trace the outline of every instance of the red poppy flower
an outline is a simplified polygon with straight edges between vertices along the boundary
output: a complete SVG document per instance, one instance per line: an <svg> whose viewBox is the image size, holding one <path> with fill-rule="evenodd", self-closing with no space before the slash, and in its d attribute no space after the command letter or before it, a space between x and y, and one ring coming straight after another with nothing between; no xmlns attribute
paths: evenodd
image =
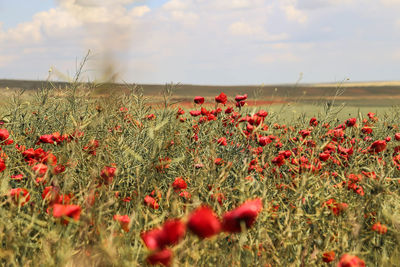
<svg viewBox="0 0 400 267"><path fill-rule="evenodd" d="M381 152L385 150L387 146L387 144L385 140L378 140L374 142L373 142L369 148L368 149L369 152L372 153L377 153Z"/></svg>
<svg viewBox="0 0 400 267"><path fill-rule="evenodd" d="M165 233L166 241L166 245L174 245L176 244L185 236L186 232L186 226L181 220L177 219L172 219L174 220L169 220L165 222L162 229Z"/></svg>
<svg viewBox="0 0 400 267"><path fill-rule="evenodd" d="M66 169L64 165L59 164L55 166L52 172L56 175L61 173L65 171L65 169Z"/></svg>
<svg viewBox="0 0 400 267"><path fill-rule="evenodd" d="M343 146L338 145L337 152L343 156L347 156L352 155L354 151L353 152L353 147L349 148L341 147Z"/></svg>
<svg viewBox="0 0 400 267"><path fill-rule="evenodd" d="M122 228L125 232L129 232L129 227L130 219L128 215L114 215L113 218L114 220L119 222Z"/></svg>
<svg viewBox="0 0 400 267"><path fill-rule="evenodd" d="M163 230L160 228L155 228L157 229L150 230L141 234L141 237L147 248L151 250L155 250L162 249L165 245L165 239Z"/></svg>
<svg viewBox="0 0 400 267"><path fill-rule="evenodd" d="M371 112L368 112L367 116L371 119L373 119L376 114Z"/></svg>
<svg viewBox="0 0 400 267"><path fill-rule="evenodd" d="M236 102L236 107L241 107L245 105L245 101L240 101Z"/></svg>
<svg viewBox="0 0 400 267"><path fill-rule="evenodd" d="M268 116L268 112L263 110L259 110L256 114L258 116L264 118Z"/></svg>
<svg viewBox="0 0 400 267"><path fill-rule="evenodd" d="M326 161L330 158L330 154L325 152L323 152L319 154L319 158L320 160L325 162Z"/></svg>
<svg viewBox="0 0 400 267"><path fill-rule="evenodd" d="M248 96L249 95L245 94L243 95L236 95L235 100L236 102L237 100L237 102L246 100Z"/></svg>
<svg viewBox="0 0 400 267"><path fill-rule="evenodd" d="M338 267L365 267L365 262L356 256L351 255L347 254L343 254L337 266Z"/></svg>
<svg viewBox="0 0 400 267"><path fill-rule="evenodd" d="M264 146L270 143L272 143L272 138L271 140L270 136L260 136L258 139L258 143L260 146Z"/></svg>
<svg viewBox="0 0 400 267"><path fill-rule="evenodd" d="M202 206L191 213L191 214L187 223L187 227L196 235L201 238L207 238L219 233L221 229L221 224L219 220L212 210L212 209L206 206Z"/></svg>
<svg viewBox="0 0 400 267"><path fill-rule="evenodd" d="M53 217L58 218L62 217L62 223L66 225L69 223L69 219L65 218L70 218L76 221L79 220L81 211L81 207L78 205L68 205L58 204L54 204L52 208L53 208Z"/></svg>
<svg viewBox="0 0 400 267"><path fill-rule="evenodd" d="M218 103L224 104L224 106L227 102L227 96L222 92L221 91L220 95L219 95L215 97L215 101Z"/></svg>
<svg viewBox="0 0 400 267"><path fill-rule="evenodd" d="M307 130L303 130L299 131L299 134L301 134L303 138L304 138L310 135L311 133L311 131Z"/></svg>
<svg viewBox="0 0 400 267"><path fill-rule="evenodd" d="M43 135L39 137L39 143L45 143L54 144L55 140L54 136L51 134L46 134L48 135Z"/></svg>
<svg viewBox="0 0 400 267"><path fill-rule="evenodd" d="M348 204L346 203L337 203L335 199L329 199L329 200L324 202L322 206L326 206L331 210L333 214L337 216L339 215L348 208Z"/></svg>
<svg viewBox="0 0 400 267"><path fill-rule="evenodd" d="M246 128L247 132L251 133L252 131L253 133L254 127L254 126L248 123L247 122Z"/></svg>
<svg viewBox="0 0 400 267"><path fill-rule="evenodd" d="M322 258L323 261L327 263L331 262L335 260L335 253L334 251L331 251L323 253Z"/></svg>
<svg viewBox="0 0 400 267"><path fill-rule="evenodd" d="M371 229L376 232L382 235L385 234L386 234L387 230L387 228L384 224L383 226L380 222L378 222L374 224Z"/></svg>
<svg viewBox="0 0 400 267"><path fill-rule="evenodd" d="M6 168L5 162L3 158L0 157L0 172L3 172Z"/></svg>
<svg viewBox="0 0 400 267"><path fill-rule="evenodd" d="M210 113L211 114L207 114L207 120L209 121L216 120L216 116Z"/></svg>
<svg viewBox="0 0 400 267"><path fill-rule="evenodd" d="M206 116L210 114L210 113L206 108L202 107L200 111L201 113L201 115Z"/></svg>
<svg viewBox="0 0 400 267"><path fill-rule="evenodd" d="M207 117L200 117L198 121L199 124L205 123L207 121Z"/></svg>
<svg viewBox="0 0 400 267"><path fill-rule="evenodd" d="M185 111L183 109L179 108L178 107L177 116L178 118L180 114L181 115L185 114Z"/></svg>
<svg viewBox="0 0 400 267"><path fill-rule="evenodd" d="M34 149L32 148L28 148L30 149L23 150L22 153L23 156L25 161L30 163L31 162L34 160L35 154Z"/></svg>
<svg viewBox="0 0 400 267"><path fill-rule="evenodd" d="M119 111L124 113L128 112L128 108L124 107L120 107Z"/></svg>
<svg viewBox="0 0 400 267"><path fill-rule="evenodd" d="M172 251L168 249L165 249L155 252L147 257L147 262L152 265L160 264L164 266L170 266L172 258Z"/></svg>
<svg viewBox="0 0 400 267"><path fill-rule="evenodd" d="M183 178L181 177L177 177L173 183L172 182L172 187L173 187L175 191L179 191L183 189L186 189L187 188L187 184Z"/></svg>
<svg viewBox="0 0 400 267"><path fill-rule="evenodd" d="M36 165L32 167L32 169L36 174L37 175L41 177L45 175L48 169L47 165L46 165L42 163L40 163L36 164Z"/></svg>
<svg viewBox="0 0 400 267"><path fill-rule="evenodd" d="M226 146L227 145L227 141L225 137L222 137L218 139L217 142L220 146Z"/></svg>
<svg viewBox="0 0 400 267"><path fill-rule="evenodd" d="M263 119L263 117L261 117L256 114L254 114L254 115L248 118L247 120L251 125L255 125L258 126L262 123Z"/></svg>
<svg viewBox="0 0 400 267"><path fill-rule="evenodd" d="M373 131L373 129L367 125L366 125L361 129L362 133L367 134L371 134Z"/></svg>
<svg viewBox="0 0 400 267"><path fill-rule="evenodd" d="M284 165L285 161L285 157L282 155L280 155L278 156L273 159L272 158L272 163L280 167L280 166Z"/></svg>
<svg viewBox="0 0 400 267"><path fill-rule="evenodd" d="M107 185L111 184L114 177L115 176L116 168L114 167L105 166L102 170L100 176L102 178L102 182L106 185Z"/></svg>
<svg viewBox="0 0 400 267"><path fill-rule="evenodd" d="M184 236L186 232L186 228L185 224L178 219L173 219L175 220L170 220L165 222L162 228L158 228L142 233L141 237L146 246L151 250L157 250L162 249L166 246L176 245Z"/></svg>
<svg viewBox="0 0 400 267"><path fill-rule="evenodd" d="M153 114L150 114L145 116L147 118L145 119L152 120L153 120L157 117Z"/></svg>
<svg viewBox="0 0 400 267"><path fill-rule="evenodd" d="M228 107L227 109L226 107L225 114L229 114L233 112L234 111L233 107Z"/></svg>
<svg viewBox="0 0 400 267"><path fill-rule="evenodd" d="M53 166L55 166L57 163L57 157L53 154L49 152L46 152L46 155L43 156L41 160L41 164L42 163L49 165L49 164Z"/></svg>
<svg viewBox="0 0 400 267"><path fill-rule="evenodd" d="M88 153L92 155L96 155L96 150L99 146L99 141L94 139L90 141L89 142L84 148L83 146L83 150L87 151Z"/></svg>
<svg viewBox="0 0 400 267"><path fill-rule="evenodd" d="M61 194L59 197L58 204L65 204L65 205L70 203L71 202L71 198L74 196L70 193L71 194Z"/></svg>
<svg viewBox="0 0 400 267"><path fill-rule="evenodd" d="M196 117L201 115L201 111L197 110L193 110L189 112L191 116Z"/></svg>
<svg viewBox="0 0 400 267"><path fill-rule="evenodd" d="M41 148L39 148L35 150L32 148L25 150L22 153L23 157L24 155L24 160L30 164L28 165L32 165L38 162L39 161L43 163L43 162L48 154L48 153Z"/></svg>
<svg viewBox="0 0 400 267"><path fill-rule="evenodd" d="M9 192L9 197L10 195L11 199L16 205L23 206L30 200L30 195L27 189L23 188L14 188L16 189L11 189Z"/></svg>
<svg viewBox="0 0 400 267"><path fill-rule="evenodd" d="M217 158L214 160L214 164L220 166L218 165L222 165L224 162L225 161L221 158ZM399 156L400 158L400 153ZM399 161L400 163L400 160ZM400 164L399 165L400 167Z"/></svg>
<svg viewBox="0 0 400 267"><path fill-rule="evenodd" d="M310 119L309 125L312 126L317 126L318 124L318 122L316 118L314 117Z"/></svg>
<svg viewBox="0 0 400 267"><path fill-rule="evenodd" d="M24 177L23 174L15 174L17 175L12 175L11 178L12 180L19 181L23 180Z"/></svg>
<svg viewBox="0 0 400 267"><path fill-rule="evenodd" d="M4 141L9 138L9 133L7 129L0 129L0 142L3 141Z"/></svg>
<svg viewBox="0 0 400 267"><path fill-rule="evenodd" d="M262 199L258 198L254 200L250 200L245 202L237 208L224 214L223 219L222 226L224 231L232 233L241 232L241 223L244 221L246 228L250 228L254 223L258 215L262 209Z"/></svg>
<svg viewBox="0 0 400 267"><path fill-rule="evenodd" d="M292 156L292 152L290 150L286 150L284 151L280 151L279 154L280 155L284 156L285 159L291 158L289 157Z"/></svg>
<svg viewBox="0 0 400 267"><path fill-rule="evenodd" d="M372 137L368 136L364 136L366 137L363 139L365 142L369 142L372 141ZM363 152L364 154L364 149Z"/></svg>
<svg viewBox="0 0 400 267"><path fill-rule="evenodd" d="M214 110L209 111L211 112L210 113L216 116L220 113L222 112L222 108L218 108Z"/></svg>
<svg viewBox="0 0 400 267"><path fill-rule="evenodd" d="M194 99L194 103L199 104L203 104L204 102L204 97L198 96L197 95Z"/></svg>
<svg viewBox="0 0 400 267"><path fill-rule="evenodd" d="M347 127L353 127L356 123L357 119L355 118L351 118L347 120L346 119L346 123L345 121Z"/></svg>
<svg viewBox="0 0 400 267"><path fill-rule="evenodd" d="M191 194L188 192L184 190L185 191L180 192L179 195L181 197L186 200L190 200L191 198Z"/></svg>
<svg viewBox="0 0 400 267"><path fill-rule="evenodd" d="M42 193L42 199L48 201L49 205L50 206L51 206L56 203L60 203L60 201L59 188L54 186L47 186L49 187L45 187Z"/></svg>
<svg viewBox="0 0 400 267"><path fill-rule="evenodd" d="M159 204L157 203L156 199L155 199L152 197L148 195L146 197L145 195L144 201L146 205L154 209L158 209L159 208Z"/></svg>

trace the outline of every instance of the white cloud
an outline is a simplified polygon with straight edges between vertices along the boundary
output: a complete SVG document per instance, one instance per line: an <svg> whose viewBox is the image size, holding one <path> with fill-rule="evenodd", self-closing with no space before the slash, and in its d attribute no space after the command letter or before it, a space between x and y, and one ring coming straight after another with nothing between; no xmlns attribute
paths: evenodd
<svg viewBox="0 0 400 267"><path fill-rule="evenodd" d="M132 44L133 35L139 26L141 20L148 13L152 11L147 5L135 6L129 9L127 5L139 1L125 0L104 0L100 1L88 0L59 0L60 9L66 11L82 24L86 30L86 34L83 40L83 44L87 49L91 49L95 55L91 62L95 71L105 79L108 79L108 75L114 76L114 72L118 71L125 68L124 64L117 58L122 54L128 54Z"/></svg>
<svg viewBox="0 0 400 267"><path fill-rule="evenodd" d="M71 30L71 29L79 27L81 25L79 21L70 16L67 12L59 9L53 8L47 11L40 12L34 15L32 21L23 22L19 24L15 27L9 29L5 31L0 30L0 41L7 42L15 42L15 44L21 44L28 43L37 44L43 42L46 36L50 36L54 37L59 36L65 36L65 33Z"/></svg>
<svg viewBox="0 0 400 267"><path fill-rule="evenodd" d="M169 1L163 5L163 8L167 10L185 10L189 8L191 3L191 1L187 0L173 0Z"/></svg>
<svg viewBox="0 0 400 267"><path fill-rule="evenodd" d="M308 18L304 11L297 9L296 4L296 0L289 0L287 1L282 1L281 4L281 8L284 12L286 16L289 21L295 21L293 22L303 23L307 22Z"/></svg>
<svg viewBox="0 0 400 267"><path fill-rule="evenodd" d="M40 27L41 27L40 23L41 22L36 20L32 22L27 22L19 24L16 28L9 29L3 36L4 39L6 39L18 42L23 42L28 39L29 40L35 42L39 42L42 38Z"/></svg>
<svg viewBox="0 0 400 267"><path fill-rule="evenodd" d="M84 7L108 6L123 5L131 4L135 2L140 2L136 0L59 0L56 2L59 2L62 6L63 4L74 5Z"/></svg>
<svg viewBox="0 0 400 267"><path fill-rule="evenodd" d="M262 35L264 34L264 30L260 26L254 25L253 26L245 22L241 21L237 22L236 22L230 25L229 30L233 35L238 35L242 36L251 35L251 36L258 35Z"/></svg>
<svg viewBox="0 0 400 267"><path fill-rule="evenodd" d="M267 33L267 31L260 26L258 25L252 25L243 21L233 22L229 27L229 31L232 35L241 36L253 37L257 39L262 39L266 41L274 41L283 40L288 38L288 35L285 33L277 34L275 35Z"/></svg>
<svg viewBox="0 0 400 267"><path fill-rule="evenodd" d="M381 3L385 5L390 7L395 6L400 6L400 1L398 0L380 0Z"/></svg>
<svg viewBox="0 0 400 267"><path fill-rule="evenodd" d="M220 0L218 1L213 1L213 6L214 8L223 9L241 9L239 10L245 9L254 8L262 6L265 6L266 1L264 0Z"/></svg>
<svg viewBox="0 0 400 267"><path fill-rule="evenodd" d="M354 3L358 0L297 0L297 6L302 9L302 8L307 9L313 9L325 7L336 6L342 6ZM386 0L382 0L384 1Z"/></svg>
<svg viewBox="0 0 400 267"><path fill-rule="evenodd" d="M99 4L98 2L86 0L77 1L75 0L60 0L60 7L65 10L71 14L83 23L91 24L100 23L111 23L116 25L127 24L131 22L127 8L122 3L127 2L118 0L111 6L112 1L108 1L102 0L103 4Z"/></svg>
<svg viewBox="0 0 400 267"><path fill-rule="evenodd" d="M143 6L139 6L135 7L130 10L130 14L135 17L141 17L145 15L147 13L151 11L151 10L148 6L144 5Z"/></svg>
<svg viewBox="0 0 400 267"><path fill-rule="evenodd" d="M163 10L166 13L159 16L167 20L171 19L174 21L179 22L183 26L188 27L193 26L197 23L200 16L199 14L199 10L196 10L194 1L190 0L171 0L163 5ZM169 15L168 19L164 17L165 14Z"/></svg>
<svg viewBox="0 0 400 267"><path fill-rule="evenodd" d="M94 67L101 69L103 65L108 68L117 61L116 57L118 53L123 53L127 54L131 44L131 38L135 29L139 24L139 20L145 17L145 15L151 11L147 5L135 6L129 9L126 5L137 1L127 0L104 0L100 1L80 0L60 0L58 7L54 8L35 14L31 21L21 22L16 26L5 31L0 30L0 46L2 46L5 54L9 53L17 55L12 59L20 58L21 51L24 56L36 57L39 55L46 55L53 54L53 58L62 57L67 57L66 52L73 53L69 55L73 59L81 55L82 50L92 49L94 56L92 61L97 62ZM2 55L2 59L8 62L11 57ZM59 63L54 61L46 64L52 64ZM73 49L66 49L66 46L73 47Z"/></svg>

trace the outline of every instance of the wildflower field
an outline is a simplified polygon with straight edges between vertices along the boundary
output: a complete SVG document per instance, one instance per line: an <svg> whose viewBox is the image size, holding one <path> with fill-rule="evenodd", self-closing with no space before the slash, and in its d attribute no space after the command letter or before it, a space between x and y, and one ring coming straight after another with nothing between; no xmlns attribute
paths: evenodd
<svg viewBox="0 0 400 267"><path fill-rule="evenodd" d="M191 105L183 107L171 101L172 89L166 85L161 105L150 105L140 88L134 86L125 94L111 94L106 97L94 97L84 84L75 83L63 91L45 87L26 99L23 90L10 95L0 109L0 266L144 266L148 265L185 266L400 266L400 148L399 109L394 107L384 114L364 113L354 114L344 119L338 119L335 105L327 105L312 116L301 114L288 121L285 108L273 113L265 107L247 105L248 95L227 95L222 92L213 98L195 97Z"/></svg>

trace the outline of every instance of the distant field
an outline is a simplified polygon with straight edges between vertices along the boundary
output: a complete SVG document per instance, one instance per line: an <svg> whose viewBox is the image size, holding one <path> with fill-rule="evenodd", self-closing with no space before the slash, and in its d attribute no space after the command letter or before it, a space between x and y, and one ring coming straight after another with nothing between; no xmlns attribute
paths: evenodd
<svg viewBox="0 0 400 267"><path fill-rule="evenodd" d="M179 84L174 86L173 91L174 101L187 102L192 100L193 96L200 95L211 100L215 96L221 92L224 92L229 95L243 94L247 93L249 96L249 104L262 105L266 103L285 103L290 102L312 104L323 103L332 99L337 93L341 92L341 94L336 96L336 104L340 104L344 103L348 106L387 106L398 105L400 98L400 82L373 82L369 83L317 84L289 84L254 86L256 85L241 86L231 85L233 86ZM29 81L21 80L0 80L0 90L4 92L11 92L17 89L24 89L28 91L34 91L40 88L52 86L56 88L64 88L70 84L63 82ZM108 84L96 85L92 85L94 95L103 95L127 92L129 86L134 86L131 84ZM143 84L143 89L144 95L154 97L155 103L161 98L161 93L165 85L159 85ZM4 89L9 87L9 91Z"/></svg>

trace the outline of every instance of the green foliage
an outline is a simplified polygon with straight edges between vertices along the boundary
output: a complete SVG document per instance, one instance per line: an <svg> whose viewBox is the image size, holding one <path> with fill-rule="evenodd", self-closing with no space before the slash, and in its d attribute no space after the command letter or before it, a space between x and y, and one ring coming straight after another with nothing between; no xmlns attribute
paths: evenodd
<svg viewBox="0 0 400 267"><path fill-rule="evenodd" d="M322 252L335 251L337 258L346 252L358 255L369 266L395 266L400 260L400 233L399 171L392 161L392 153L396 140L388 142L388 149L377 156L357 151L368 148L369 143L361 141L354 144L354 154L340 165L323 161L321 171L293 171L296 167L289 161L278 169L270 162L282 150L291 150L303 146L291 140L299 136L298 131L309 128L309 118L301 115L286 123L288 127L278 127L286 115L285 111L270 114L265 121L269 129L259 127L254 131L263 136L278 136L283 148L275 147L276 142L268 144L258 156L249 147L258 147L257 140L246 137L235 124L225 124L228 114L220 113L216 120L198 124L198 142L193 141L193 126L198 123L186 112L187 121L181 122L176 116L178 107L170 102L174 85L167 85L162 106L156 107L150 105L140 88L133 86L126 95L96 97L91 95L93 88L77 83L63 91L53 88L42 88L32 97L22 99L23 92L18 92L0 112L5 124L1 127L9 131L15 144L1 146L6 156L6 169L0 173L0 265L6 266L143 266L148 252L139 236L142 232L161 225L167 218L186 218L192 210L203 204L208 204L220 216L247 200L258 197L263 198L264 208L253 227L239 234L222 234L203 241L189 234L174 248L174 263L178 266L270 266L322 266ZM41 195L45 187L50 185L58 187L61 194L72 194L71 203L83 207L79 221L72 220L65 226L47 210L48 205ZM66 165L66 170L58 175L48 171L45 176L46 184L36 181L37 176L14 145L24 145L26 149L40 147L56 156L59 164ZM311 163L318 158L318 154L329 141L323 123L336 124L336 117L330 116L332 108L328 107L309 137L304 139L315 141L315 152L303 152ZM395 134L398 123L397 112L391 112L374 123L373 140L381 140ZM376 173L377 179L363 177L364 197L348 189L332 186L347 180L349 174L361 174L362 171ZM39 136L56 132L61 134L85 133L82 137L58 144L37 144ZM30 192L30 201L22 207L10 202L9 189L18 187L25 188ZM192 195L190 200L183 199L170 187L176 177L184 177L188 185L187 191ZM117 172L111 184L98 186L101 172L105 166L116 166ZM341 203L348 203L348 209L337 217L323 203L332 198ZM155 210L144 204L143 198L154 190L162 195L158 199L159 209ZM125 232L112 217L117 214L130 216L129 232ZM357 127L346 129L346 136L362 137L362 114ZM389 228L384 236L370 230L372 224L379 221ZM93 140L98 140L99 145L94 156L85 147ZM256 158L263 171L248 171L249 163ZM215 140L226 135L228 146L218 146ZM259 108L244 108L240 111L243 115L256 113ZM23 181L11 180L11 176L20 173L24 175ZM88 199L94 195L96 200L93 205L88 205ZM223 193L225 200L219 203L217 193ZM214 164L217 157L224 162L220 165Z"/></svg>

